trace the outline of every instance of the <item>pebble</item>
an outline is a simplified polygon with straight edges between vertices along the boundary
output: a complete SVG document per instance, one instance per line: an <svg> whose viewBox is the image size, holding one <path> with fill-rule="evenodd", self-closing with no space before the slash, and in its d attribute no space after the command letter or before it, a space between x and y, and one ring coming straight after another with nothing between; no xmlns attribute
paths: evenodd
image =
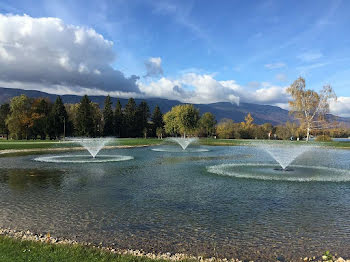
<svg viewBox="0 0 350 262"><path fill-rule="evenodd" d="M193 260L203 262L242 262L242 260L231 258L233 259L210 257L212 258L205 258L201 256L193 256L181 253L170 254L169 252L165 253L160 253L156 254L152 253L147 253L141 250L137 250L125 249L126 250L111 248L113 247L104 247L101 241L98 246L93 245L89 242L78 242L74 240L65 239L61 238L55 238L45 234L35 234L29 231L21 231L13 230L9 228L0 228L0 235L4 235L10 237L18 239L28 240L40 242L45 242L55 244L78 244L82 245L89 246L117 254L130 255L141 257L145 257L153 259L161 259L173 261L188 260ZM303 261L325 262L322 257L318 258L314 257L309 257L299 258ZM341 256L330 262L350 262L350 259L345 260Z"/></svg>

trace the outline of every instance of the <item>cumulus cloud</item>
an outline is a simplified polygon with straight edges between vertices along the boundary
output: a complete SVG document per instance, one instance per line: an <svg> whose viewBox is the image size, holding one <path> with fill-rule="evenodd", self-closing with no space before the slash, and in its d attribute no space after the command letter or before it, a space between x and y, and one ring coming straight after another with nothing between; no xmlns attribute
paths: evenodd
<svg viewBox="0 0 350 262"><path fill-rule="evenodd" d="M258 88L254 89L239 85L235 80L217 81L212 75L206 74L187 73L182 75L177 79L170 79L163 77L156 81L145 83L140 82L139 85L142 92L149 97L153 96L157 97L161 97L169 99L173 99L188 103L203 103L230 102L239 105L240 102L244 102L264 104L273 104L286 108L289 97L286 91L286 87L274 86L268 83L261 83Z"/></svg>
<svg viewBox="0 0 350 262"><path fill-rule="evenodd" d="M52 89L61 88L73 91L80 89L95 89L114 92L130 92L139 93L139 89L136 83L138 76L125 77L123 73L115 69L110 65L116 60L116 55L113 49L113 42L107 40L93 29L65 24L60 18L35 18L25 15L0 15L0 80L5 87L24 86L45 86Z"/></svg>
<svg viewBox="0 0 350 262"><path fill-rule="evenodd" d="M330 112L335 115L345 117L350 117L350 97L338 97L337 101L331 101L330 106Z"/></svg>
<svg viewBox="0 0 350 262"><path fill-rule="evenodd" d="M159 57L151 57L144 63L147 71L145 77L153 77L163 75L162 62L161 58Z"/></svg>
<svg viewBox="0 0 350 262"><path fill-rule="evenodd" d="M286 67L286 64L282 62L278 62L274 63L266 64L263 66L268 69L278 69Z"/></svg>

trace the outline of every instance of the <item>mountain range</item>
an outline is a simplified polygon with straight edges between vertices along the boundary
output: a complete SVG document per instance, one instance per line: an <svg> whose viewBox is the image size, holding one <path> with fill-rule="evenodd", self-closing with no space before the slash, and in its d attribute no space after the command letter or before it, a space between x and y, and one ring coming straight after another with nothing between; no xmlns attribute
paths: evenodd
<svg viewBox="0 0 350 262"><path fill-rule="evenodd" d="M254 119L254 123L258 124L269 123L276 125L283 124L288 121L292 121L294 119L289 115L289 111L276 106L255 104L251 103L241 103L238 105L227 102L217 102L219 103L203 104L194 104L199 109L201 113L208 112L213 113L218 121L227 118L231 119L236 122L242 122L247 114L250 112ZM24 94L31 98L44 97L49 98L53 103L58 95L55 94L51 94L39 91L7 88L0 87L0 104L10 101L11 98ZM135 99L137 104L143 101L147 102L152 113L155 106L158 105L163 113L169 111L174 105L185 104L178 101L159 98L146 98L144 99ZM64 103L77 103L81 101L81 96L75 95L60 95ZM105 96L88 96L92 101L99 104L101 108L103 107ZM329 117L350 126L350 118L338 117L329 114ZM114 106L118 99L119 99L124 108L128 99L124 98L119 98L112 97Z"/></svg>

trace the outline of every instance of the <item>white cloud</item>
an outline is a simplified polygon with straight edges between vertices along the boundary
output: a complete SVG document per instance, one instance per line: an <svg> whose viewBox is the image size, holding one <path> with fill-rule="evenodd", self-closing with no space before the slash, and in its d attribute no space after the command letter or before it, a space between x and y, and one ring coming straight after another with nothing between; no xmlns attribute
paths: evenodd
<svg viewBox="0 0 350 262"><path fill-rule="evenodd" d="M156 76L163 75L162 63L162 59L159 57L151 57L144 63L146 68L147 73L146 73L145 77L152 77Z"/></svg>
<svg viewBox="0 0 350 262"><path fill-rule="evenodd" d="M304 62L311 62L317 60L322 57L323 57L323 54L321 52L317 51L309 51L311 52L306 52L301 54L297 56L297 58Z"/></svg>
<svg viewBox="0 0 350 262"><path fill-rule="evenodd" d="M332 101L330 104L330 112L335 115L345 117L350 117L350 97L338 97L337 101Z"/></svg>
<svg viewBox="0 0 350 262"><path fill-rule="evenodd" d="M286 67L286 64L282 62L278 62L274 63L266 64L263 66L268 69L278 69Z"/></svg>
<svg viewBox="0 0 350 262"><path fill-rule="evenodd" d="M107 40L93 29L65 24L61 19L48 17L44 18L35 18L25 15L0 15L0 79L5 87L15 87L19 83L30 86L43 86L55 88L60 87L71 91L84 89L98 89L111 92L115 91L126 92L140 92L136 83L137 77L132 75L129 79L121 72L112 68L111 64L115 61L116 55L113 49L113 42Z"/></svg>
<svg viewBox="0 0 350 262"><path fill-rule="evenodd" d="M170 79L163 77L159 80L146 83L139 81L140 90L148 97L159 97L176 100L189 103L204 103L227 102L238 104L242 102L265 104L282 105L286 107L288 99L288 95L286 92L286 87L274 86L268 83L261 83L262 88L253 89L250 87L244 87L240 85L233 80L219 81L215 79L212 75L191 73L182 74L178 79Z"/></svg>

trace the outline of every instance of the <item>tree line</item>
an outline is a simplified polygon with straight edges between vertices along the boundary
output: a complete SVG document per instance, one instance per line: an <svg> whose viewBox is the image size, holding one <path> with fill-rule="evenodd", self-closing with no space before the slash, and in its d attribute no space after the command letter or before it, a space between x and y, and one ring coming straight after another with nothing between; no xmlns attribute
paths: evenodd
<svg viewBox="0 0 350 262"><path fill-rule="evenodd" d="M6 103L0 106L0 133L8 138L19 139L57 139L68 136L77 136L96 137L105 136L128 137L135 137L156 136L156 132L157 128L163 128L163 115L158 105L156 106L151 116L148 104L144 101L137 105L134 99L130 98L123 109L119 99L114 108L110 96L106 97L103 108L101 110L98 104L91 101L87 95L83 96L79 104L64 104L59 95L53 104L48 98L30 98L24 95L20 95L11 99L10 103Z"/></svg>
<svg viewBox="0 0 350 262"><path fill-rule="evenodd" d="M143 101L137 105L134 99L130 98L124 108L119 101L113 107L111 96L106 96L102 110L98 104L91 101L87 95L83 96L79 104L64 104L59 95L53 104L48 98L30 98L24 95L13 97L10 102L0 105L0 134L8 138L19 139L57 139L68 136L76 136L97 137L104 136L127 137L141 137L188 136L211 137L245 139L277 139L304 138L309 139L311 133L325 138L329 136L334 137L350 137L350 132L347 127L329 122L327 116L329 112L329 99L337 99L330 86L325 86L319 93L306 89L304 78L298 78L287 90L293 98L290 102L291 114L295 116L296 121L276 126L269 123L261 125L255 124L253 116L249 113L245 116L245 121L237 123L230 119L223 119L218 124L213 114L209 112L200 115L200 111L191 104L174 106L171 110L163 115L158 104L151 113L147 102Z"/></svg>
<svg viewBox="0 0 350 262"><path fill-rule="evenodd" d="M109 95L105 99L103 108L101 110L98 104L91 101L87 95L83 96L80 102L76 104L64 104L59 95L53 104L48 98L30 98L25 95L12 97L11 102L0 105L0 133L7 138L19 139L59 139L63 137L73 136L96 137L104 136L127 137L156 137L161 138L167 135L192 135L211 136L215 135L215 127L216 123L215 116L210 113L204 113L201 117L198 110L192 105L182 105L174 107L171 111L164 115L157 104L151 114L147 101L143 101L137 105L134 99L130 98L124 108L121 104L119 99L114 107L111 98Z"/></svg>

